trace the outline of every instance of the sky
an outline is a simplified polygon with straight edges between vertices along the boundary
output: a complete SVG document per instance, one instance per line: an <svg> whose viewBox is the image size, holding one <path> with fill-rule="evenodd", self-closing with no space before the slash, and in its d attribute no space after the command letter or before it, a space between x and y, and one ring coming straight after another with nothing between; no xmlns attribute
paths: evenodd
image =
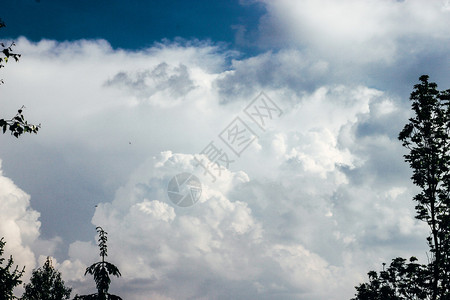
<svg viewBox="0 0 450 300"><path fill-rule="evenodd" d="M420 76L427 73L440 90L450 89L450 2L446 0L357 0L123 1L79 0L49 1L18 0L1 3L0 17L8 26L0 30L0 39L6 43L15 42L15 52L22 54L19 62L9 62L0 71L0 118L11 116L23 105L27 121L43 124L37 135L0 136L0 235L6 239L6 255L13 254L16 264L26 267L25 283L33 270L50 257L68 285L74 288L71 296L96 292L93 278L84 275L85 268L99 259L95 228L100 225L108 234L108 260L119 267L123 277L112 279L110 292L131 300L158 299L350 299L355 293L354 286L366 280L368 270L377 270L394 258L415 256L426 264L428 228L416 219L412 198L418 190L410 181L411 171L402 158L406 151L396 137L411 116L409 95ZM201 189L179 183L178 195L191 195L195 203L185 208L173 202L174 181L184 178L186 173Z"/></svg>

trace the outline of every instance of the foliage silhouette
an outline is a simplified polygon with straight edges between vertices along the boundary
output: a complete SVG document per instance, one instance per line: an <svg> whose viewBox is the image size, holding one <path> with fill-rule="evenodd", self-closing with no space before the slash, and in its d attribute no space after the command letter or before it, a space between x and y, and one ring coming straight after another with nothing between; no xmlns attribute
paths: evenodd
<svg viewBox="0 0 450 300"><path fill-rule="evenodd" d="M5 132L9 130L11 134L17 138L24 133L37 133L41 125L37 125L29 124L24 118L22 111L26 107L22 106L14 117L7 119L0 118L0 128L4 134ZM0 43L1 50L2 56L0 56L0 69L4 67L4 64L8 62L11 57L17 62L21 56L21 54L15 53L13 51L14 43L7 45L3 43ZM0 29L6 26L4 22L0 18ZM4 83L3 79L0 79L0 84Z"/></svg>
<svg viewBox="0 0 450 300"><path fill-rule="evenodd" d="M30 283L24 285L25 291L20 300L40 300L44 299L49 300L57 300L70 299L70 296L72 289L66 287L63 280L62 280L60 272L54 269L51 258L47 256L47 259L42 268L39 268L33 271L30 279Z"/></svg>
<svg viewBox="0 0 450 300"><path fill-rule="evenodd" d="M378 273L374 271L370 271L368 274L369 278L369 283L364 283L356 287L358 293L355 299L362 300L389 300L412 299L427 299L428 291L430 287L429 275L430 273L427 265L416 264L417 259L412 256L407 264L406 260L400 257L393 259L389 267L385 270L384 268L385 264L383 264L383 270Z"/></svg>
<svg viewBox="0 0 450 300"><path fill-rule="evenodd" d="M14 261L11 255L4 267L3 264L5 260L2 256L4 252L4 247L6 243L2 237L0 240L0 300L6 300L17 299L13 293L14 288L22 283L20 279L23 275L25 267L19 271L17 266L11 272L11 268L14 262Z"/></svg>
<svg viewBox="0 0 450 300"><path fill-rule="evenodd" d="M94 276L94 282L95 280L98 292L94 294L78 296L77 294L74 300L105 300L109 299L114 300L122 300L119 296L113 295L108 293L109 287L111 280L109 275L113 275L119 277L121 276L119 269L114 265L104 260L107 255L107 233L100 227L96 227L99 237L98 241L99 243L101 261L95 263L86 269L85 275L90 274Z"/></svg>
<svg viewBox="0 0 450 300"><path fill-rule="evenodd" d="M413 199L416 203L417 218L427 223L430 229L430 235L427 240L432 256L428 265L418 265L415 258L411 258L409 263L405 265L405 259L401 258L394 259L389 268L379 274L373 271L369 272L369 283L363 283L358 286L355 300L368 299L420 299L445 300L450 299L450 148L450 90L438 91L436 83L428 82L429 77L425 74L419 78L420 83L415 85L410 97L415 116L411 118L400 133L398 138L410 152L403 156L413 170L412 181L422 190Z"/></svg>

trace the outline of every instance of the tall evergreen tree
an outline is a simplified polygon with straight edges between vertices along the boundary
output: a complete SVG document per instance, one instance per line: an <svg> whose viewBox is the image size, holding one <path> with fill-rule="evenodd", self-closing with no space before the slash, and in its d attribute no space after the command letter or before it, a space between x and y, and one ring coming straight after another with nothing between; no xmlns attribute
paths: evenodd
<svg viewBox="0 0 450 300"><path fill-rule="evenodd" d="M51 258L47 256L47 259L43 267L37 269L33 271L30 279L30 283L24 285L25 291L21 299L24 300L57 300L70 299L71 288L66 287L64 281L62 280L60 272L54 269Z"/></svg>
<svg viewBox="0 0 450 300"><path fill-rule="evenodd" d="M4 247L6 243L2 237L0 240L0 300L6 300L17 299L13 293L14 288L22 283L21 279L20 279L23 275L25 268L24 266L22 270L18 270L18 266L15 267L15 269L11 269L14 263L13 257L11 255L4 267L3 264L5 262L5 258L2 257L4 252Z"/></svg>
<svg viewBox="0 0 450 300"><path fill-rule="evenodd" d="M396 276L387 276L384 270L379 275L373 271L369 272L369 283L363 283L357 287L357 300L368 299L420 299L445 300L450 299L450 258L450 117L450 90L438 91L436 83L429 82L427 74L419 77L420 83L415 85L410 97L412 108L415 114L404 127L398 138L409 151L404 157L414 172L411 178L414 184L420 188L420 192L414 197L417 213L416 218L427 223L430 229L430 235L427 239L431 254L431 259L428 265L416 265L415 260L405 266L405 260L401 258L394 259L388 271ZM415 289L406 293L398 287L408 282L412 278L416 280L409 282L416 285ZM382 296L385 291L391 292L390 296Z"/></svg>
<svg viewBox="0 0 450 300"><path fill-rule="evenodd" d="M73 300L122 300L119 296L113 295L108 293L109 288L111 281L109 275L113 275L119 277L121 276L119 269L114 265L104 260L107 255L107 233L101 227L97 227L96 229L99 235L99 244L101 261L95 263L86 269L85 275L90 274L94 276L98 293L88 295L76 296Z"/></svg>

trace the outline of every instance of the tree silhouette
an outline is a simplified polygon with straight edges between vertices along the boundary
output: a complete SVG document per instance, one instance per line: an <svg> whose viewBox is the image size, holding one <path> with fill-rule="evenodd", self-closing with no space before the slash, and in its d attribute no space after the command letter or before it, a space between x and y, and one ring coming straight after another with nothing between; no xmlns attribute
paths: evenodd
<svg viewBox="0 0 450 300"><path fill-rule="evenodd" d="M428 83L428 76L424 75L420 77L421 83L416 85L411 95L412 107L416 116L411 118L399 135L399 139L403 142L403 146L409 149L409 154L405 155L405 159L413 170L412 182L421 188L421 192L413 198L417 202L416 209L417 213L416 217L429 225L431 233L427 240L433 257L431 262L432 272L432 300L438 299L450 294L448 280L449 276L448 259L450 250L448 246L450 229L449 225L450 211L450 130L450 113L449 98L450 90L439 92L436 83Z"/></svg>
<svg viewBox="0 0 450 300"><path fill-rule="evenodd" d="M352 299L359 300L390 300L413 299L417 300L424 299L429 299L428 296L430 288L430 274L428 266L416 263L417 258L411 257L408 263L401 257L393 259L389 267L385 270L385 264L383 264L383 270L378 273L374 271L368 272L369 282L361 284L356 287L357 293L357 297Z"/></svg>
<svg viewBox="0 0 450 300"><path fill-rule="evenodd" d="M430 229L430 235L427 239L432 257L427 265L418 265L415 258L411 258L410 263L405 266L403 258L395 258L387 271L382 271L379 276L375 271L369 272L369 283L364 283L356 287L358 293L354 299L420 299L445 300L450 299L450 149L450 90L438 91L436 83L428 82L429 77L424 75L419 78L420 83L415 85L410 97L412 108L415 114L404 127L398 138L410 152L403 156L413 170L412 182L422 190L413 199L417 202L416 209L417 213L416 218L427 223ZM404 287L413 285L413 289L407 289Z"/></svg>
<svg viewBox="0 0 450 300"><path fill-rule="evenodd" d="M24 285L25 291L20 300L57 300L70 299L70 296L72 289L66 287L63 280L62 280L60 272L54 269L51 258L47 256L47 259L42 268L39 268L33 271L30 279L30 283Z"/></svg>
<svg viewBox="0 0 450 300"><path fill-rule="evenodd" d="M22 106L14 117L7 119L0 118L0 128L2 131L4 133L9 130L11 134L17 138L24 133L37 133L40 127L40 124L38 125L29 124L24 118L23 113L24 106ZM7 45L0 43L1 50L2 56L0 56L0 69L4 67L4 64L8 62L12 58L17 62L21 56L21 54L15 53L13 51L14 43ZM0 29L6 26L4 22L0 18ZM0 84L4 83L3 79L0 79Z"/></svg>
<svg viewBox="0 0 450 300"><path fill-rule="evenodd" d="M95 281L98 293L88 295L76 296L74 300L80 299L87 300L105 300L109 299L114 300L122 300L119 296L113 295L108 293L109 287L111 280L109 275L113 275L119 277L121 276L119 269L114 265L104 260L107 255L107 233L100 227L95 227L99 235L99 239L98 240L99 244L101 261L95 263L86 269L85 275L90 274L94 276L94 281Z"/></svg>
<svg viewBox="0 0 450 300"><path fill-rule="evenodd" d="M11 272L11 268L14 263L13 257L11 255L4 267L3 264L5 260L2 256L4 252L4 247L6 243L2 237L0 240L0 300L6 300L17 299L13 293L14 288L22 283L20 279L23 275L25 267L19 271L17 266Z"/></svg>

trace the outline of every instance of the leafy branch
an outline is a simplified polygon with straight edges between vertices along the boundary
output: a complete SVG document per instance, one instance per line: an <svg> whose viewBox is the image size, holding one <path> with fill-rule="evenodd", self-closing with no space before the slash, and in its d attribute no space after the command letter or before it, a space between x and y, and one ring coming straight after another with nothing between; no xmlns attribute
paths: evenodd
<svg viewBox="0 0 450 300"><path fill-rule="evenodd" d="M41 124L36 125L28 123L25 119L22 112L25 107L23 105L14 117L10 119L0 119L0 127L3 133L4 133L8 130L17 138L24 133L33 133L37 134L37 133L41 126Z"/></svg>
<svg viewBox="0 0 450 300"><path fill-rule="evenodd" d="M25 119L21 111L26 107L22 106L14 117L10 119L6 119L0 118L0 128L4 134L9 130L13 136L17 138L24 133L33 133L37 134L38 131L41 126L39 123L39 125L29 124ZM0 47L3 48L0 52L4 55L0 57L0 69L4 67L7 62L12 58L17 62L18 62L21 55L13 51L13 47L16 45L13 41L9 46L4 43L0 43ZM0 18L0 29L6 26L4 22ZM4 83L3 79L0 79L0 84Z"/></svg>

